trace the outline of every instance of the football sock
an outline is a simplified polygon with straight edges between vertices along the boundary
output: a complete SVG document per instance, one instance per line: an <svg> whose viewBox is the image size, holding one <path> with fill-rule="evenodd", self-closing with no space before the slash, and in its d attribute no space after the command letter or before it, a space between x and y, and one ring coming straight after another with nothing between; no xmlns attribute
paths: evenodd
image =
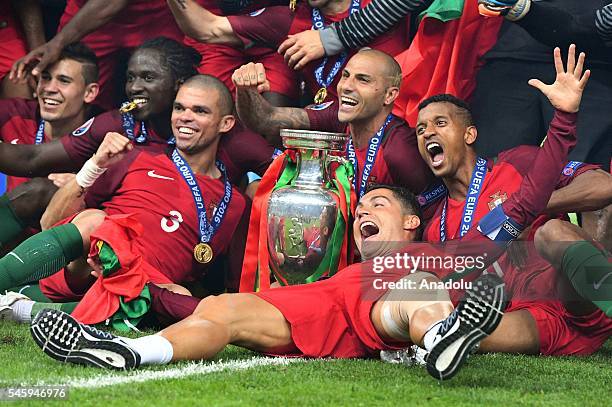
<svg viewBox="0 0 612 407"><path fill-rule="evenodd" d="M445 320L441 320L434 323L429 327L424 335L423 340L423 346L429 353L435 344L435 339L438 332L444 321Z"/></svg>
<svg viewBox="0 0 612 407"><path fill-rule="evenodd" d="M11 307L14 317L17 322L27 323L31 322L34 316L40 311L44 309L56 309L67 313L71 313L75 309L78 302L64 303L53 303L37 302L29 300L18 300Z"/></svg>
<svg viewBox="0 0 612 407"><path fill-rule="evenodd" d="M161 365L169 363L172 360L173 352L172 344L165 338L159 334L154 335L150 335L134 339L131 338L121 337L121 339L140 355L141 360L139 364L143 365L152 364Z"/></svg>
<svg viewBox="0 0 612 407"><path fill-rule="evenodd" d="M565 274L578 294L585 299L589 300L604 312L608 317L612 317L612 265L604 253L598 249L592 244L586 241L580 241L571 245L565 250L562 261L562 269Z"/></svg>
<svg viewBox="0 0 612 407"><path fill-rule="evenodd" d="M31 285L27 285L10 288L5 291L10 292L16 292L25 295L33 301L42 302L47 302L51 303L53 301L44 295L41 290L39 284L33 284Z"/></svg>
<svg viewBox="0 0 612 407"><path fill-rule="evenodd" d="M23 224L15 214L11 206L8 196L5 194L0 197L0 223L3 227L0 227L0 247L16 238L25 228L27 226Z"/></svg>
<svg viewBox="0 0 612 407"><path fill-rule="evenodd" d="M54 274L63 267L83 254L83 245L82 238L75 224L68 223L42 232L26 240L0 260L0 291L32 281L36 281Z"/></svg>
<svg viewBox="0 0 612 407"><path fill-rule="evenodd" d="M151 297L151 309L159 320L164 323L172 323L177 322L191 315L195 310L201 300L195 297L175 293L164 288L159 287L153 283L149 283L148 286Z"/></svg>

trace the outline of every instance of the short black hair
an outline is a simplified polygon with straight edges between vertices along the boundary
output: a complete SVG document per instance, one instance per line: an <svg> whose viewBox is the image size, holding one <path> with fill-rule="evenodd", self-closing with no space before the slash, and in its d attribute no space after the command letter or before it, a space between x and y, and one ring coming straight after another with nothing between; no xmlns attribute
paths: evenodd
<svg viewBox="0 0 612 407"><path fill-rule="evenodd" d="M463 120L466 127L473 126L474 124L471 110L469 104L465 101L456 97L456 96L449 94L438 94L427 98L420 102L418 109L421 110L433 103L449 103L455 106L455 109L457 113Z"/></svg>
<svg viewBox="0 0 612 407"><path fill-rule="evenodd" d="M191 86L189 85L201 86L209 89L211 88L216 90L219 95L219 106L221 113L223 116L232 114L234 109L234 105L232 96L228 88L222 81L215 77L210 75L198 74L187 79L182 85Z"/></svg>
<svg viewBox="0 0 612 407"><path fill-rule="evenodd" d="M80 63L82 67L82 76L86 85L93 83L98 81L99 76L98 59L94 52L86 45L80 42L77 42L69 44L63 48L58 59L59 60L69 59Z"/></svg>
<svg viewBox="0 0 612 407"><path fill-rule="evenodd" d="M146 41L133 52L149 49L158 51L162 55L162 59L170 71L175 83L181 82L198 73L197 69L202 58L200 54L193 48L166 37L157 37Z"/></svg>
<svg viewBox="0 0 612 407"><path fill-rule="evenodd" d="M416 231L416 240L421 240L424 229L424 223L421 208L417 200L416 195L406 188L396 185L372 183L366 187L366 193L379 189L386 189L391 191L393 195L399 202L404 212L412 215L416 215L420 219L420 224Z"/></svg>

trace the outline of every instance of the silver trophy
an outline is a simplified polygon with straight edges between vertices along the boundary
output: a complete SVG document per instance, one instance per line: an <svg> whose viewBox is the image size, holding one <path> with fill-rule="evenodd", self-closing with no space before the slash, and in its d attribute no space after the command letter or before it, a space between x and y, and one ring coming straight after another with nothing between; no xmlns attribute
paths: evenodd
<svg viewBox="0 0 612 407"><path fill-rule="evenodd" d="M284 147L295 151L296 163L296 177L290 185L278 189L270 195L267 213L268 221L268 245L271 269L281 284L289 285L308 283L309 279L320 267L328 251L328 244L333 231L339 209L331 191L327 187L330 181L330 162L341 161L345 159L329 153L334 152L344 152L349 135L345 134L283 129L281 135ZM331 275L338 270L330 270Z"/></svg>

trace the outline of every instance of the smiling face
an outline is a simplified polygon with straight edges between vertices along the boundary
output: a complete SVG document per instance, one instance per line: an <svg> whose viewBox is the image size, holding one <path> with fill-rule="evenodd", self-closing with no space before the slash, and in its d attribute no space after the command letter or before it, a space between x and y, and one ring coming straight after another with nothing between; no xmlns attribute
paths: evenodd
<svg viewBox="0 0 612 407"><path fill-rule="evenodd" d="M419 152L436 177L452 177L473 153L471 146L477 138L476 127L466 124L466 119L461 115L456 106L448 102L433 102L420 110L418 116L416 130Z"/></svg>
<svg viewBox="0 0 612 407"><path fill-rule="evenodd" d="M347 63L337 87L339 102L338 118L340 122L349 123L366 122L371 120L378 115L386 115L391 110L393 102L399 93L399 87L392 85L386 58L391 58L375 51L356 53Z"/></svg>
<svg viewBox="0 0 612 407"><path fill-rule="evenodd" d="M91 103L95 98L97 94L98 84L93 84L86 85L82 73L82 66L80 62L70 59L62 59L49 67L42 72L37 87L37 93L41 116L45 120L51 123L55 121L71 119L81 114L85 108L85 103Z"/></svg>
<svg viewBox="0 0 612 407"><path fill-rule="evenodd" d="M176 85L171 72L164 60L163 55L156 49L138 49L129 60L127 72L126 93L130 101L136 102L138 107L132 111L137 120L148 120L151 116L162 114L170 110L175 97Z"/></svg>
<svg viewBox="0 0 612 407"><path fill-rule="evenodd" d="M233 115L224 115L220 106L220 98L219 93L215 88L184 84L179 90L175 99L171 118L172 130L176 140L176 146L182 153L191 154L201 151L220 139L220 133L229 131L233 127L235 120Z"/></svg>
<svg viewBox="0 0 612 407"><path fill-rule="evenodd" d="M355 213L355 220L353 226L354 237L356 245L364 260L370 259L374 257L387 255L396 250L398 242L414 241L420 222L418 215L409 213L391 190L383 187L371 190L363 196L357 205Z"/></svg>

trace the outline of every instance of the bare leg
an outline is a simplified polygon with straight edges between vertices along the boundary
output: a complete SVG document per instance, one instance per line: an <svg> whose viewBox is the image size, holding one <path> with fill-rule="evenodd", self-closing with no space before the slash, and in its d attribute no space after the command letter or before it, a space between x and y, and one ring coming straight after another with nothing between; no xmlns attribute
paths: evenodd
<svg viewBox="0 0 612 407"><path fill-rule="evenodd" d="M496 352L509 353L532 354L538 354L540 348L539 335L535 321L529 312L525 310L520 310L504 314L499 325L490 336L481 341L479 351L482 352Z"/></svg>
<svg viewBox="0 0 612 407"><path fill-rule="evenodd" d="M167 339L172 345L173 351L173 360L195 360L212 358L228 344L233 344L257 351L276 353L282 353L296 348L291 337L291 329L289 323L278 309L266 301L253 294L226 294L215 297L208 297L201 301L192 316L161 331L161 335Z"/></svg>
<svg viewBox="0 0 612 407"><path fill-rule="evenodd" d="M410 342L423 346L423 338L427 330L435 323L446 318L454 309L446 290L428 290L416 289L392 290L374 304L371 313L371 318L374 326L380 337L387 341L394 342ZM439 278L427 273L419 272L406 276L403 280L414 282L413 287L418 287L423 280L430 282L440 282Z"/></svg>
<svg viewBox="0 0 612 407"><path fill-rule="evenodd" d="M569 246L579 241L592 241L591 237L584 230L577 226L565 221L555 219L549 221L538 229L534 239L534 243L539 254L553 265L558 272L558 291L565 306L568 310L575 315L586 315L594 312L597 308L594 304L589 301L584 300L574 289L564 273L561 270L561 263L565 252Z"/></svg>

